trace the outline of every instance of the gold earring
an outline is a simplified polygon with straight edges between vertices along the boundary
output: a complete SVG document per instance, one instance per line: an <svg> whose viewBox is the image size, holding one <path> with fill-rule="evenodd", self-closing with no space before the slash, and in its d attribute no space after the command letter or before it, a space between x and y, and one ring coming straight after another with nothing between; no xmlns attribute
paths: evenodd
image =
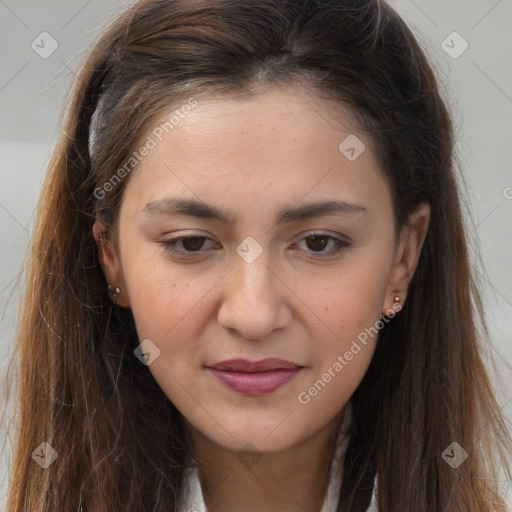
<svg viewBox="0 0 512 512"><path fill-rule="evenodd" d="M393 300L394 304L398 306L398 310L399 312L402 308L402 305L398 303L400 303L400 296L395 296ZM393 311L391 310L388 311L384 313L381 314L384 316L394 316L394 315L397 311L395 307L393 307Z"/></svg>

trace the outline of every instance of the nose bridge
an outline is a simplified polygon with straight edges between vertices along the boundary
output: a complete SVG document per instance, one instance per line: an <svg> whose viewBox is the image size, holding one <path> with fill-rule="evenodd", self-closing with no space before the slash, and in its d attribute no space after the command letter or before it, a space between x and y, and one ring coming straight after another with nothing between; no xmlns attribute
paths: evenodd
<svg viewBox="0 0 512 512"><path fill-rule="evenodd" d="M271 293L273 286L273 273L270 268L269 250L264 250L253 260L248 260L243 257L238 255L235 260L231 274L234 282L234 290L241 295L240 299L247 298L251 300L255 300L259 298L263 300L270 298ZM268 293L269 297L265 297ZM239 248L240 252L243 249Z"/></svg>
<svg viewBox="0 0 512 512"><path fill-rule="evenodd" d="M266 337L274 328L282 327L284 321L282 297L282 285L271 268L270 255L269 250L259 249L249 241L247 245L241 244L237 249L237 253L233 259L233 264L226 277L227 283L224 297L219 312L218 321L224 327L238 330L244 337L254 339Z"/></svg>
<svg viewBox="0 0 512 512"><path fill-rule="evenodd" d="M237 255L233 262L231 293L237 296L237 300L253 306L262 306L273 307L270 303L275 301L278 290L276 290L276 279L273 272L270 267L271 263L270 252L268 249L254 243L254 239L246 240L237 248Z"/></svg>

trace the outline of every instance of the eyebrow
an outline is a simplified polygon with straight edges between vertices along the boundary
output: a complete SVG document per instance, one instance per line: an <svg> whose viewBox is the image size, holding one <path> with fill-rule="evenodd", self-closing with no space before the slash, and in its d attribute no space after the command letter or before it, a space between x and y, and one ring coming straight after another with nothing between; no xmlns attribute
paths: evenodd
<svg viewBox="0 0 512 512"><path fill-rule="evenodd" d="M149 203L142 209L142 213L177 214L185 215L205 219L214 219L231 226L235 225L237 218L228 210L222 210L205 202L199 200L188 198L163 198ZM278 212L276 224L287 223L293 222L330 214L359 213L368 213L367 209L361 205L335 200L312 203L300 206L285 208Z"/></svg>

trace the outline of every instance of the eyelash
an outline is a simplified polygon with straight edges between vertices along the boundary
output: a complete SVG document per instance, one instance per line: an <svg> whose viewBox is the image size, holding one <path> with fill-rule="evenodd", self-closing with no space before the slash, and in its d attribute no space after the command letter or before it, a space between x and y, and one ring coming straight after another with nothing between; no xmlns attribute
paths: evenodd
<svg viewBox="0 0 512 512"><path fill-rule="evenodd" d="M160 242L160 245L168 252L182 256L186 258L199 254L205 251L195 251L187 252L176 249L176 246L182 241L190 239L202 239L209 240L209 237L194 235L182 236ZM324 253L320 252L313 252L313 254L317 254L322 256L314 256L317 257L324 258L329 256L333 256L350 247L350 243L332 236L320 233L312 233L300 240L304 240L315 237L325 238L333 240L335 244L335 248Z"/></svg>

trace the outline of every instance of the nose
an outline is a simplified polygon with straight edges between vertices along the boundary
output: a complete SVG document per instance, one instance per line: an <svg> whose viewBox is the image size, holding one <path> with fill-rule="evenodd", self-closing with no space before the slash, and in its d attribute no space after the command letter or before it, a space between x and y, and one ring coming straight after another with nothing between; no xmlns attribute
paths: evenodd
<svg viewBox="0 0 512 512"><path fill-rule="evenodd" d="M256 260L249 263L235 253L233 265L223 280L223 300L218 312L218 321L221 326L230 331L236 330L242 338L254 340L262 340L268 338L274 330L284 328L290 320L292 315L287 301L292 294L285 284L282 276L269 265L268 251L264 251Z"/></svg>

